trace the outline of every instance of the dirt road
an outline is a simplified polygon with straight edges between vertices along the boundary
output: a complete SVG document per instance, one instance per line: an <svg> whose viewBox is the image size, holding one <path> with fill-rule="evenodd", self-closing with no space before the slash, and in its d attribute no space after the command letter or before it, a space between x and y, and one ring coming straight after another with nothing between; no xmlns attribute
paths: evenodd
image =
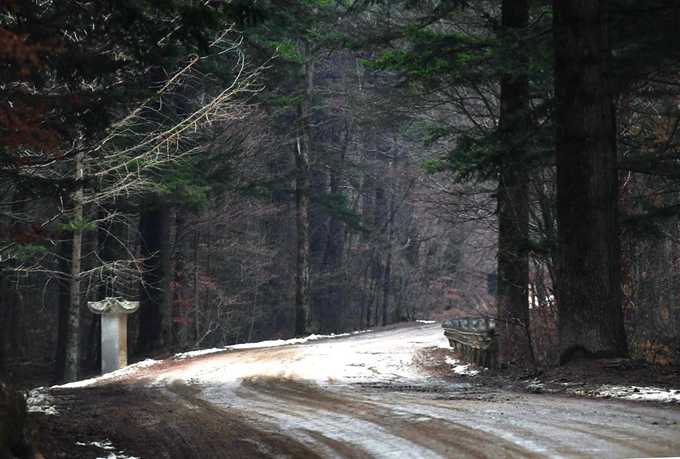
<svg viewBox="0 0 680 459"><path fill-rule="evenodd" d="M413 354L425 348L447 345L438 324L422 324L415 326L276 347L231 350L203 356L165 361L85 387L53 390L59 415L40 428L49 430L56 423L65 435L81 435L81 456L66 455L62 457L89 457L91 438L109 439L114 449L139 458L178 457L404 458L641 457L680 456L680 406L514 393L428 377L413 364ZM57 443L45 445L56 449Z"/></svg>

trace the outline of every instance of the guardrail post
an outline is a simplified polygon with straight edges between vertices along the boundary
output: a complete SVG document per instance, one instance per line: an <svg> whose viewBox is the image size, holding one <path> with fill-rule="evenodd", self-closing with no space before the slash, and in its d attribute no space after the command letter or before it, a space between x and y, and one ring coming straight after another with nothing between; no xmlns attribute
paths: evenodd
<svg viewBox="0 0 680 459"><path fill-rule="evenodd" d="M499 354L500 348L499 337L495 332L495 319L490 317L479 317L473 318L467 317L465 318L453 318L445 321L442 326L445 330L444 332L453 350L457 352L464 361L471 364L493 368L500 368L500 362Z"/></svg>

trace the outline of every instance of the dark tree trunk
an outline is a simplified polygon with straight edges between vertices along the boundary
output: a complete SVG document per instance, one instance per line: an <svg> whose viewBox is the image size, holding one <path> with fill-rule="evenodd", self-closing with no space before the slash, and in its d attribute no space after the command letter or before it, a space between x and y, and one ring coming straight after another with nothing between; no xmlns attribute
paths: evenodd
<svg viewBox="0 0 680 459"><path fill-rule="evenodd" d="M201 233L200 228L196 228L193 236L193 261L194 265L193 274L193 301L192 305L194 322L193 325L194 335L193 333L194 342L197 346L200 342L201 336L200 328L201 324L200 297L200 273L199 269Z"/></svg>
<svg viewBox="0 0 680 459"><path fill-rule="evenodd" d="M310 224L309 215L311 182L309 165L311 149L311 102L314 67L308 52L306 52L308 60L305 66L305 72L302 99L298 105L298 137L295 152L295 158L297 171L296 180L297 257L296 264L295 321L295 336L303 336L308 333L311 305L310 285L311 281L310 270Z"/></svg>
<svg viewBox="0 0 680 459"><path fill-rule="evenodd" d="M296 191L297 245L296 278L295 309L296 310L295 331L295 336L305 336L308 331L310 307L310 276L309 243L310 239L309 228L309 210L310 192L309 163L307 146L304 140L300 139L297 144L296 163L297 168Z"/></svg>
<svg viewBox="0 0 680 459"><path fill-rule="evenodd" d="M362 283L363 289L361 293L361 310L360 325L359 329L361 330L370 328L370 319L371 313L370 306L368 290L367 292L369 266L364 265L364 270L363 279Z"/></svg>
<svg viewBox="0 0 680 459"><path fill-rule="evenodd" d="M329 222L327 238L322 264L330 270L337 270L341 265L343 247L345 234L344 229L344 224L338 217L331 216ZM342 194L340 186L340 175L334 167L330 173L330 193L334 196ZM340 157L342 163L344 160L344 152Z"/></svg>
<svg viewBox="0 0 680 459"><path fill-rule="evenodd" d="M391 206L391 200L383 184L377 184L375 188L375 205L373 219L375 242L377 248L375 268L372 272L376 279L376 286L380 288L376 295L375 312L375 322L376 326L381 324L384 326L389 324L389 289L391 278L391 224L390 220ZM381 261L381 255L384 253L385 259L384 265Z"/></svg>
<svg viewBox="0 0 680 459"><path fill-rule="evenodd" d="M191 320L190 312L193 306L190 300L192 296L192 285L193 277L190 257L192 250L192 237L188 230L189 212L181 208L175 217L175 231L173 265L172 314L173 326L173 345L178 345L182 348L188 348L191 343L191 336L189 324ZM175 323L176 318L180 320Z"/></svg>
<svg viewBox="0 0 680 459"><path fill-rule="evenodd" d="M345 225L338 217L331 216L329 224L326 247L323 260L323 264L326 270L332 274L329 281L327 296L328 308L331 309L331 331L337 333L342 331L342 327L345 299L345 289L340 270L342 266L343 252L345 237ZM342 193L340 186L340 175L334 167L330 174L330 193L335 196ZM344 150L340 155L340 163L344 163Z"/></svg>
<svg viewBox="0 0 680 459"><path fill-rule="evenodd" d="M140 232L141 254L143 261L142 287L140 291L139 330L137 345L137 353L145 353L161 349L170 342L170 277L171 273L170 264L169 229L170 211L162 205L151 202L141 205L139 225Z"/></svg>
<svg viewBox="0 0 680 459"><path fill-rule="evenodd" d="M11 363L16 362L23 352L25 347L21 334L24 324L22 310L25 305L19 292L21 281L20 277L14 269L16 265L15 260L8 260L0 271L0 380L10 381Z"/></svg>
<svg viewBox="0 0 680 459"><path fill-rule="evenodd" d="M385 326L390 323L389 318L389 296L391 284L392 253L391 250L390 242L388 242L387 252L385 264L383 280L382 287L383 291L382 292L382 325Z"/></svg>
<svg viewBox="0 0 680 459"><path fill-rule="evenodd" d="M329 217L322 199L313 199L312 196L322 196L327 195L328 191L326 174L318 170L310 170L310 194L309 217L309 253L310 271L315 272L323 272L321 279L310 291L310 299L311 315L314 319L315 332L326 333L330 331L333 311L332 290L332 283L328 274L329 268L326 264L326 257L329 240L327 236Z"/></svg>
<svg viewBox="0 0 680 459"><path fill-rule="evenodd" d="M80 280L81 274L82 252L84 230L83 225L84 190L82 184L79 184L74 193L73 200L74 219L75 227L72 234L69 293L70 302L68 316L66 339L65 366L64 381L73 382L78 380L80 371L80 362L81 312L82 300ZM76 180L82 179L84 174L84 159L83 154L79 153L76 159Z"/></svg>
<svg viewBox="0 0 680 459"><path fill-rule="evenodd" d="M323 171L309 169L310 183L310 202L309 215L310 237L310 262L313 267L323 267L325 253L328 240L326 236L326 231L328 220L328 216L322 201L317 199L312 199L312 196L322 196L327 194L329 190L327 184L328 179Z"/></svg>
<svg viewBox="0 0 680 459"><path fill-rule="evenodd" d="M389 308L389 296L392 286L392 244L393 232L394 228L392 219L395 205L394 200L394 190L390 190L389 197L386 201L387 203L383 224L384 240L383 246L386 253L386 258L383 279L383 296L382 325L385 326L390 323Z"/></svg>
<svg viewBox="0 0 680 459"><path fill-rule="evenodd" d="M617 214L618 190L615 137L616 132L610 68L611 55L607 19L598 0L555 0L554 8L556 123L557 209L558 237L558 279L556 290L561 361L567 361L576 350L600 357L623 357L628 355L621 303L619 272L620 262Z"/></svg>
<svg viewBox="0 0 680 459"><path fill-rule="evenodd" d="M503 75L501 79L501 98L500 129L502 141L507 149L502 160L503 167L499 175L497 198L499 227L498 232L498 295L497 316L503 343L503 361L526 361L533 362L534 358L529 336L529 321L528 298L529 271L528 252L525 248L529 235L528 180L525 146L526 135L528 124L529 80L521 71L512 75ZM504 0L502 6L502 23L504 31L513 32L527 27L529 16L529 0Z"/></svg>
<svg viewBox="0 0 680 459"><path fill-rule="evenodd" d="M7 305L0 295L0 380L6 379L7 366L6 363L6 357L7 353L6 348L8 347L7 338L8 331L6 315L7 315ZM4 273L0 269L0 285L4 284Z"/></svg>
<svg viewBox="0 0 680 459"><path fill-rule="evenodd" d="M10 268L0 270L0 380L8 381L14 378L10 378L11 361L16 360L17 354L21 353L22 342L19 335L21 327L20 313L22 306L21 299L17 292L18 275Z"/></svg>
<svg viewBox="0 0 680 459"><path fill-rule="evenodd" d="M58 250L59 256L59 263L58 268L63 278L59 280L58 317L57 332L58 330L54 377L54 383L63 383L65 379L66 361L66 350L67 346L66 339L68 327L68 317L70 301L69 285L66 280L70 272L70 265L69 260L72 249L71 239L71 235L65 235L59 242Z"/></svg>

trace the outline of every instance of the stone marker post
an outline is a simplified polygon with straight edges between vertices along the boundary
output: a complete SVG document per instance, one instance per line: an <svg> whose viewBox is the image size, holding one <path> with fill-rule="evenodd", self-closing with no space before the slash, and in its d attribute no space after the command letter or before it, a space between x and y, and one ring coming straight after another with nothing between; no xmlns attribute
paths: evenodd
<svg viewBox="0 0 680 459"><path fill-rule="evenodd" d="M139 307L139 301L128 301L115 297L108 297L103 300L96 302L88 302L88 307L94 314L101 314L101 347L102 375L121 368L127 365L127 315L136 311Z"/></svg>

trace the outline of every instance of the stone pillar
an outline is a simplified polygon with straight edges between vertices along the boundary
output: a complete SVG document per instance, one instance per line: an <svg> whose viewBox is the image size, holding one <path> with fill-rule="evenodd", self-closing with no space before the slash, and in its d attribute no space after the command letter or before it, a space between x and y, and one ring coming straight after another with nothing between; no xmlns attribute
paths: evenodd
<svg viewBox="0 0 680 459"><path fill-rule="evenodd" d="M139 307L139 302L128 301L113 297L108 297L103 300L96 302L88 302L88 306L91 311L96 314L101 314L101 343L102 365L102 375L117 370L127 365L127 315L136 311Z"/></svg>

